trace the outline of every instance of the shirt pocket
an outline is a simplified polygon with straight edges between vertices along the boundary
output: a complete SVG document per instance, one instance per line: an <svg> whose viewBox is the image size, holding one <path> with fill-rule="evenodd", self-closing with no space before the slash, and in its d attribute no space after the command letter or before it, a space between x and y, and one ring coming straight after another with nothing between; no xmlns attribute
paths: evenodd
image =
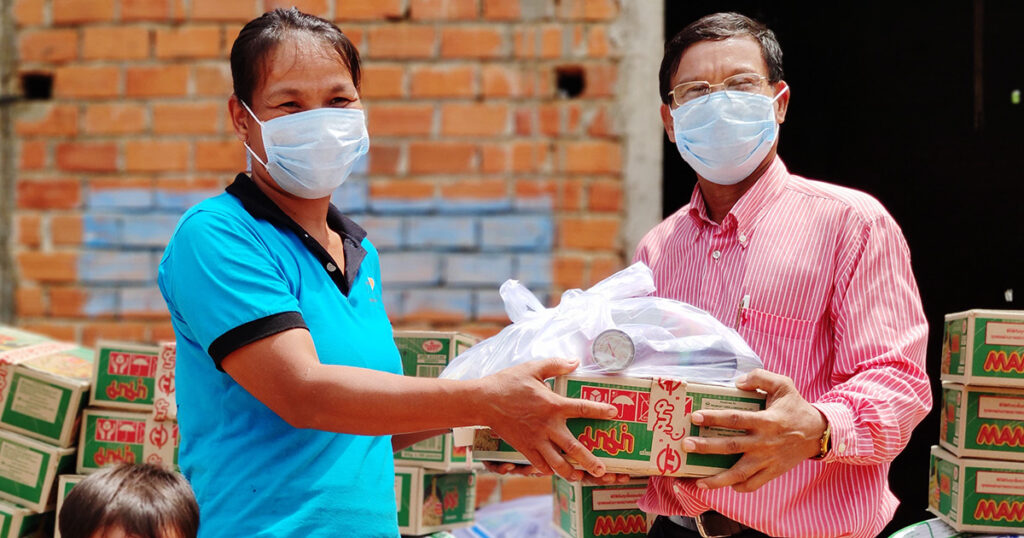
<svg viewBox="0 0 1024 538"><path fill-rule="evenodd" d="M744 309L740 333L749 331L778 338L801 341L810 339L814 336L815 323L811 321L781 316L750 308Z"/></svg>

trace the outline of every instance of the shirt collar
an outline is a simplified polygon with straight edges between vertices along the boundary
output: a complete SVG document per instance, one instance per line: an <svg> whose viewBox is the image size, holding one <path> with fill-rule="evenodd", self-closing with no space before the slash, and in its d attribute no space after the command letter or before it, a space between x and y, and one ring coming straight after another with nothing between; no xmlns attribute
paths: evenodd
<svg viewBox="0 0 1024 538"><path fill-rule="evenodd" d="M266 221L281 229L289 230L294 233L320 262L343 294L347 296L354 282L360 266L367 253L360 243L367 235L366 231L352 220L344 216L333 204L329 205L326 219L329 228L341 236L345 258L345 270L343 276L336 266L332 256L297 223L292 219L258 187L252 179L241 172L225 190L238 199L253 218ZM329 269L334 266L334 270Z"/></svg>
<svg viewBox="0 0 1024 538"><path fill-rule="evenodd" d="M721 223L723 227L728 228L734 225L741 234L748 232L763 208L781 192L789 177L788 171L781 159L777 154L767 169L739 199L733 206ZM700 227L716 225L710 218L698 183L691 194L689 215Z"/></svg>

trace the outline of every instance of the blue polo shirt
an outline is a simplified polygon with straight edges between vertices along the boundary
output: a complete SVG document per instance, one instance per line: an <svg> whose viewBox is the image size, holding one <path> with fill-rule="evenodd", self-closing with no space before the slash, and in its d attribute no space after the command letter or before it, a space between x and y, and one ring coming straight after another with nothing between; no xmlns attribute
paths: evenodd
<svg viewBox="0 0 1024 538"><path fill-rule="evenodd" d="M288 329L308 329L321 363L361 367L399 374L403 371L382 300L379 259L364 230L331 206L327 224L344 239L345 267L342 272L327 251L262 193L250 178L241 173L223 194L201 202L182 216L159 265L158 283L171 314L177 340L176 386L181 440L179 463L196 494L201 513L200 537L251 536L398 536L391 436L362 436L294 428L247 392L220 368L221 359L244 345Z"/></svg>

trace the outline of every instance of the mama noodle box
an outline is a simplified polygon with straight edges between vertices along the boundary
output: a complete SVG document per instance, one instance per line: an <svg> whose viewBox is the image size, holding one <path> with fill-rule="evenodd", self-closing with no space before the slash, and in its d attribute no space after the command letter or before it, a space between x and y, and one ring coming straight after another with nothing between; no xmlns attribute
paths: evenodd
<svg viewBox="0 0 1024 538"><path fill-rule="evenodd" d="M395 489L399 528L401 534L419 535L465 527L472 525L475 511L476 475L473 471L446 473L415 467L395 466Z"/></svg>
<svg viewBox="0 0 1024 538"><path fill-rule="evenodd" d="M160 346L160 352L155 375L155 394L153 404L153 415L155 420L159 421L168 420L176 420L176 413L177 409L175 383L176 342L162 342Z"/></svg>
<svg viewBox="0 0 1024 538"><path fill-rule="evenodd" d="M13 364L0 364L0 427L62 447L72 446L76 438L79 415L88 394L92 369L92 350L75 346L65 350L28 358Z"/></svg>
<svg viewBox="0 0 1024 538"><path fill-rule="evenodd" d="M946 314L941 357L941 380L976 385L1024 387L1024 311L992 310L975 309L960 313Z"/></svg>
<svg viewBox="0 0 1024 538"><path fill-rule="evenodd" d="M444 471L462 468L468 469L472 462L466 446L455 446L452 433L446 433L419 442L395 453L394 458L396 465L412 465Z"/></svg>
<svg viewBox="0 0 1024 538"><path fill-rule="evenodd" d="M147 463L162 466L171 470L177 470L179 438L178 427L176 421L156 421L149 413L131 412L90 408L83 412L76 470L80 474L90 474L106 466L124 463Z"/></svg>
<svg viewBox="0 0 1024 538"><path fill-rule="evenodd" d="M0 502L0 538L17 538L32 535L38 530L47 514L38 513L23 507L8 503Z"/></svg>
<svg viewBox="0 0 1024 538"><path fill-rule="evenodd" d="M56 509L56 521L59 522L59 518L63 503L73 487L84 479L86 475L69 474L65 475L60 475L58 482L57 500ZM59 524L54 529L54 538L60 538Z"/></svg>
<svg viewBox="0 0 1024 538"><path fill-rule="evenodd" d="M455 332L398 330L393 333L395 344L399 351L405 375L419 377L438 377L441 372L451 360L479 341L477 337Z"/></svg>
<svg viewBox="0 0 1024 538"><path fill-rule="evenodd" d="M615 420L571 418L566 423L571 433L604 463L608 471L635 475L708 476L729 468L740 458L738 454L724 455L687 453L681 450L683 436L717 437L743 435L742 431L716 427L702 427L690 423L691 412L698 410L733 410L756 411L765 408L765 395L732 387L703 384L665 378L657 380L625 377L593 377L559 376L555 382L555 391L561 395L613 404L619 412ZM525 462L525 458L506 443L484 429L474 432L473 444L474 458L478 460Z"/></svg>
<svg viewBox="0 0 1024 538"><path fill-rule="evenodd" d="M156 373L160 355L160 348L156 346L104 341L99 341L96 345L93 385L89 402L90 406L148 411L152 409L155 393Z"/></svg>
<svg viewBox="0 0 1024 538"><path fill-rule="evenodd" d="M16 433L0 430L0 497L37 512L45 512L55 506L55 487L58 474L70 472L74 465L75 448L61 448L28 438Z"/></svg>
<svg viewBox="0 0 1024 538"><path fill-rule="evenodd" d="M624 484L602 485L588 485L566 481L556 475L554 479L555 502L554 513L554 525L561 535L568 538L592 538L604 536L615 536L625 538L641 538L647 536L648 527L646 514L638 508L637 502L646 490L647 480L632 480Z"/></svg>
<svg viewBox="0 0 1024 538"><path fill-rule="evenodd" d="M929 510L958 531L988 532L1024 531L1024 463L1007 461L959 458L938 446L932 446L929 473Z"/></svg>
<svg viewBox="0 0 1024 538"><path fill-rule="evenodd" d="M975 457L1024 461L1024 389L999 388L943 383L942 390L939 444L958 457Z"/></svg>

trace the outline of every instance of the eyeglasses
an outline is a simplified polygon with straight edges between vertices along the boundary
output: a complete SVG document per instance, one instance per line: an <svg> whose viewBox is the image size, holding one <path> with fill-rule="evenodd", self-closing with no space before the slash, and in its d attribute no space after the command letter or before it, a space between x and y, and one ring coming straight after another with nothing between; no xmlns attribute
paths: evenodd
<svg viewBox="0 0 1024 538"><path fill-rule="evenodd" d="M759 92L767 81L766 77L756 73L741 73L729 77L717 84L712 84L706 81L695 81L679 84L668 93L672 98L677 107L709 96L719 87L729 91L736 91L754 93Z"/></svg>

